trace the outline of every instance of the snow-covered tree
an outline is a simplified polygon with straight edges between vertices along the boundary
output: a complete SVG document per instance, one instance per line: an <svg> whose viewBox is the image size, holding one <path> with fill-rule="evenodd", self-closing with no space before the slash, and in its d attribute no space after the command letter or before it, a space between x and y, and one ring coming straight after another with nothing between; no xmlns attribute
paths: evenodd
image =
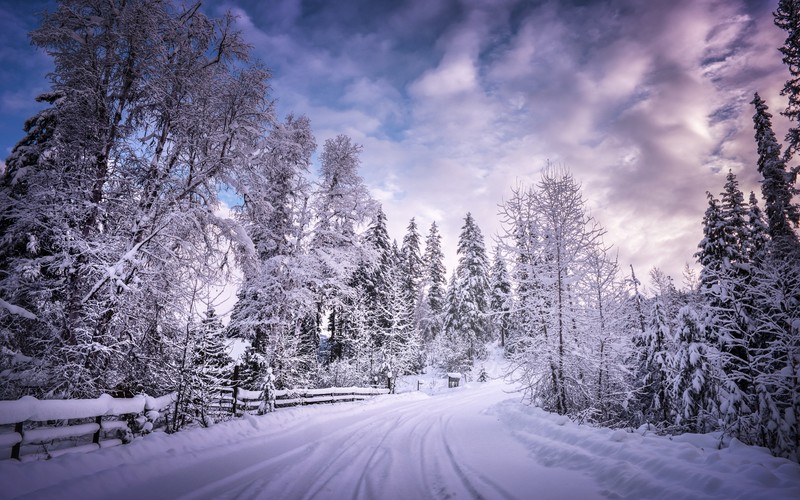
<svg viewBox="0 0 800 500"><path fill-rule="evenodd" d="M406 287L406 277L404 272L402 254L398 251L390 263L386 275L386 301L379 306L385 322L385 327L380 333L380 361L382 370L392 382L399 376L417 372L421 369L421 337L415 324L413 310L410 306L410 299Z"/></svg>
<svg viewBox="0 0 800 500"><path fill-rule="evenodd" d="M777 260L760 267L753 290L758 314L754 315L754 331L758 332L754 348L755 395L759 419L754 427L757 432L754 444L769 447L776 455L786 457L796 461L800 459L800 428L797 417L800 413L800 266L794 261Z"/></svg>
<svg viewBox="0 0 800 500"><path fill-rule="evenodd" d="M400 258L398 264L400 268L403 284L404 291L408 297L408 301L414 320L415 325L418 329L421 321L421 312L420 308L423 297L424 263L420 248L420 236L418 232L416 223L413 217L408 224L406 236L404 236L400 250Z"/></svg>
<svg viewBox="0 0 800 500"><path fill-rule="evenodd" d="M388 276L394 257L388 233L386 216L379 206L365 235L366 243L374 253L375 259L367 271L365 279L365 288L367 296L367 306L370 313L370 327L376 337L377 345L380 345L379 332L388 328L389 322L381 308L387 302L388 290Z"/></svg>
<svg viewBox="0 0 800 500"><path fill-rule="evenodd" d="M505 347L511 320L511 311L513 307L513 303L512 286L504 258L502 254L499 246L496 246L494 254L494 260L490 272L490 315L491 321L494 331L493 338L499 338L501 346Z"/></svg>
<svg viewBox="0 0 800 500"><path fill-rule="evenodd" d="M548 166L536 188L519 189L501 209L506 227L506 246L516 262L514 275L517 293L515 331L512 335L512 378L519 381L527 395L547 408L563 413L577 414L589 409L596 394L590 394L584 381L589 374L585 360L593 348L587 348L589 328L595 324L588 320L587 303L580 295L589 275L590 257L600 244L603 232L594 219L587 215L579 186L568 172Z"/></svg>
<svg viewBox="0 0 800 500"><path fill-rule="evenodd" d="M674 341L666 308L662 301L662 296L657 296L653 301L646 327L644 332L638 340L641 347L637 353L636 389L639 406L644 422L656 424L667 424L673 421L673 406L670 397L672 393L671 352Z"/></svg>
<svg viewBox="0 0 800 500"><path fill-rule="evenodd" d="M441 237L436 222L432 222L426 241L425 251L423 262L425 267L424 278L425 299L422 326L423 335L426 343L430 343L438 336L442 328L445 298L447 285L446 278L446 269L443 262L444 256L441 247Z"/></svg>
<svg viewBox="0 0 800 500"><path fill-rule="evenodd" d="M194 418L206 426L210 424L219 417L220 389L232 387L233 364L226 343L225 330L221 320L216 314L214 308L209 306L202 321L191 329L197 329L191 333L194 338L191 360L189 364L190 372L188 379L189 394L187 399Z"/></svg>
<svg viewBox="0 0 800 500"><path fill-rule="evenodd" d="M593 412L592 418L603 423L613 423L625 413L629 403L631 388L628 362L630 346L628 323L625 311L627 304L626 290L620 276L618 261L602 243L588 248L585 260L585 277L574 285L578 292L577 305L585 310L577 335L584 338L579 344L579 353L584 383L591 392L585 396L586 413Z"/></svg>
<svg viewBox="0 0 800 500"><path fill-rule="evenodd" d="M712 348L707 343L707 324L691 306L684 306L679 312L678 319L677 346L672 368L674 379L670 396L675 406L675 425L690 432L707 432L716 426L717 405L716 374L710 360Z"/></svg>
<svg viewBox="0 0 800 500"><path fill-rule="evenodd" d="M307 179L315 142L307 118L289 116L284 123L278 123L258 147L238 179L238 186L245 200L238 216L255 250L242 261L245 276L229 325L229 336L250 340L243 369L244 380L255 390L264 376L264 370L269 366L274 367L279 385L295 385L301 373L311 371L315 365L316 345L313 338L303 343L299 337L303 329L305 319L317 313L317 301L313 292L316 282L316 261L306 255L305 247L312 216L308 207L312 187Z"/></svg>
<svg viewBox="0 0 800 500"><path fill-rule="evenodd" d="M235 224L216 215L220 185L231 183L272 120L266 69L247 63L248 50L230 16L210 20L196 7L155 0L101 2L77 0L61 3L30 36L33 43L53 56L52 90L44 98L51 106L36 116L25 139L12 151L0 196L0 224L3 228L0 262L0 300L30 314L11 314L8 307L0 308L0 324L9 347L43 361L39 366L46 382L35 389L38 395L96 396L100 391L157 392L167 389L178 352L174 351L191 305L191 282L217 280L225 240L240 240Z"/></svg>
<svg viewBox="0 0 800 500"><path fill-rule="evenodd" d="M758 154L758 171L763 175L762 194L766 204L765 212L773 251L783 255L798 255L800 245L797 234L794 229L800 222L800 207L792 201L792 197L797 194L797 189L794 185L797 177L797 168L787 171L786 162L781 155L781 147L778 143L772 130L771 117L766 104L756 92L752 103L756 109L753 117Z"/></svg>
<svg viewBox="0 0 800 500"><path fill-rule="evenodd" d="M468 212L460 235L457 250L459 258L448 292L443 328L453 348L465 348L467 352L459 353L455 356L464 360L465 367L472 367L475 359L482 358L485 354L485 343L491 339L491 327L488 316L489 310L489 294L488 265L483 236L472 216ZM457 337L459 342L453 342Z"/></svg>
<svg viewBox="0 0 800 500"><path fill-rule="evenodd" d="M800 122L800 3L796 0L780 0L774 15L776 25L788 33L784 43L779 49L783 56L783 61L788 67L790 74L790 78L785 84L780 94L788 97L788 105L782 113L794 123L787 133L786 140L787 146L784 159L789 160L795 155L800 147L800 130L797 123Z"/></svg>

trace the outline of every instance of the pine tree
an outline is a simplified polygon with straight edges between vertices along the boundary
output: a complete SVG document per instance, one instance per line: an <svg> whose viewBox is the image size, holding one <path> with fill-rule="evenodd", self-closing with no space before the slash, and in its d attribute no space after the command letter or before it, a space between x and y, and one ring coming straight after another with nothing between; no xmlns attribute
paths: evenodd
<svg viewBox="0 0 800 500"><path fill-rule="evenodd" d="M380 346L382 342L381 332L389 329L389 320L386 316L382 306L388 302L388 276L394 257L386 225L386 217L383 210L379 207L366 234L365 239L374 254L374 261L368 272L366 279L367 307L371 313L370 326L375 336L375 345Z"/></svg>
<svg viewBox="0 0 800 500"><path fill-rule="evenodd" d="M203 319L194 334L195 339L191 363L192 372L189 384L191 388L191 395L190 400L194 411L201 423L207 426L220 416L219 412L214 409L219 407L220 389L231 387L232 361L228 353L228 348L225 342L224 329L222 322L215 312L214 308L209 306Z"/></svg>
<svg viewBox="0 0 800 500"><path fill-rule="evenodd" d="M290 115L284 123L277 123L270 133L259 145L257 151L238 179L239 190L243 193L244 203L238 216L251 241L253 252L249 259L243 261L244 283L239 291L228 328L228 335L251 341L245 357L244 378L256 391L269 366L275 368L279 385L294 385L315 366L318 341L315 322L308 322L308 318L316 318L319 303L309 291L319 289L316 262L308 258L304 250L305 239L312 223L307 207L312 187L307 179L315 143L310 123L305 117L296 118ZM282 366L277 371L279 359Z"/></svg>
<svg viewBox="0 0 800 500"><path fill-rule="evenodd" d="M718 201L711 193L707 193L708 205L703 221L704 236L699 245L700 250L695 255L701 267L700 279L701 293L711 295L719 286L719 282L726 250L726 243L724 238L722 213Z"/></svg>
<svg viewBox="0 0 800 500"><path fill-rule="evenodd" d="M766 104L756 92L752 103L756 110L753 117L758 154L758 171L763 175L762 194L766 204L765 209L771 243L774 252L779 255L797 255L800 247L797 235L792 226L796 227L800 221L800 207L792 202L792 198L798 191L794 186L797 176L797 168L787 172L785 160L781 157L781 147L777 142L772 128L771 117Z"/></svg>
<svg viewBox="0 0 800 500"><path fill-rule="evenodd" d="M483 236L470 213L468 213L460 235L457 250L459 258L448 293L447 306L444 322L444 329L451 340L455 338L464 339L457 344L467 350L462 356L466 369L472 367L475 359L483 357L485 353L485 343L490 340L491 330L487 314L489 310L489 295L488 268Z"/></svg>
<svg viewBox="0 0 800 500"><path fill-rule="evenodd" d="M381 363L384 373L389 374L390 388L394 393L394 382L397 377L417 372L421 369L421 341L419 333L415 325L413 311L409 304L410 298L407 293L404 273L401 266L403 264L400 252L394 252L386 273L386 301L380 305L381 314L385 319L385 328L381 333L380 351L381 355Z"/></svg>
<svg viewBox="0 0 800 500"><path fill-rule="evenodd" d="M679 312L678 318L679 328L677 334L677 349L673 362L672 370L675 375L671 397L674 402L676 413L675 424L689 432L706 432L712 430L715 416L717 412L715 376L710 359L706 324L694 309L685 305Z"/></svg>
<svg viewBox="0 0 800 500"><path fill-rule="evenodd" d="M420 321L419 312L419 308L422 298L422 292L424 273L424 264L420 249L420 236L418 232L416 223L413 217L408 224L406 236L404 236L400 250L400 256L399 265L401 269L404 293L408 296L408 302L415 325L419 325Z"/></svg>
<svg viewBox="0 0 800 500"><path fill-rule="evenodd" d="M499 337L501 346L505 347L511 320L511 311L513 307L513 299L510 279L505 262L498 245L495 249L494 256L494 262L490 271L490 311L493 326L497 337Z"/></svg>
<svg viewBox="0 0 800 500"><path fill-rule="evenodd" d="M758 204L755 193L751 191L749 197L747 215L748 236L745 243L745 250L747 259L751 262L757 265L761 263L765 257L765 253L769 242L768 228L765 222L763 214Z"/></svg>
<svg viewBox="0 0 800 500"><path fill-rule="evenodd" d="M446 290L446 270L443 262L444 256L441 247L441 239L436 222L432 222L427 238L423 262L425 267L424 280L426 290L425 301L426 309L422 328L425 341L430 344L441 331L442 327Z"/></svg>
<svg viewBox="0 0 800 500"><path fill-rule="evenodd" d="M786 31L788 35L783 45L779 49L783 56L783 62L788 66L790 76L780 94L788 97L788 107L782 113L796 124L788 131L786 138L787 147L785 153L786 162L793 157L800 147L800 132L796 123L800 121L800 3L796 0L780 0L774 15L775 24L780 28Z"/></svg>
<svg viewBox="0 0 800 500"><path fill-rule="evenodd" d="M644 421L649 423L666 424L672 420L671 382L673 379L671 371L671 351L673 340L666 308L662 302L661 297L657 296L653 302L646 327L638 342L641 346L638 352L637 381L638 398Z"/></svg>
<svg viewBox="0 0 800 500"><path fill-rule="evenodd" d="M470 371L473 365L476 340L469 332L463 333L461 324L456 323L462 312L461 296L455 273L450 276L444 303L444 324L441 332L434 340L434 355L435 361L439 368L447 372L465 373Z"/></svg>
<svg viewBox="0 0 800 500"><path fill-rule="evenodd" d="M753 292L758 313L754 318L754 331L758 332L754 354L755 389L759 421L753 426L757 432L756 444L767 447L776 455L786 457L796 461L800 460L800 425L796 417L800 414L800 267L796 262L770 261L759 268Z"/></svg>

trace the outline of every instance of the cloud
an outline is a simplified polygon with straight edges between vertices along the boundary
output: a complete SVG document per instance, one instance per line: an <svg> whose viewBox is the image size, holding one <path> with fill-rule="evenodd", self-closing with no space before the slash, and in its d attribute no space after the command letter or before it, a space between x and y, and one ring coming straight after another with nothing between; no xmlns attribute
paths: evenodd
<svg viewBox="0 0 800 500"><path fill-rule="evenodd" d="M388 213L391 236L400 240L411 216L425 229L436 219L442 231L449 270L454 266L456 241L466 212L471 211L487 236L500 232L496 208L517 182L535 183L548 158L569 168L581 183L592 214L610 230L606 241L618 244L622 264L632 263L643 272L655 264L678 279L684 262L691 261L700 237L706 190L720 192L728 168L739 174L744 189L758 189L750 105L753 92L758 89L771 105L780 136L788 125L776 112L784 105L779 93L785 75L776 48L782 41L781 31L772 25L771 7L750 2L717 0L573 2L469 1L428 2L419 0L394 3L372 2L302 5L294 1L278 2L274 16L256 2L237 5L241 27L267 65L272 68L279 109L309 115L320 143L338 133L347 133L363 146L363 176Z"/></svg>

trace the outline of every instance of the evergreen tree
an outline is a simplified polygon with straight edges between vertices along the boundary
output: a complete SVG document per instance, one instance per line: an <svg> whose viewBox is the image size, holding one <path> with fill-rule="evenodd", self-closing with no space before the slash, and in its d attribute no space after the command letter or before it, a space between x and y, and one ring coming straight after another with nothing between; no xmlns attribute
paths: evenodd
<svg viewBox="0 0 800 500"><path fill-rule="evenodd" d="M420 249L420 236L418 232L416 223L413 217L409 223L406 235L404 236L400 250L400 257L399 264L401 269L404 293L407 295L411 314L417 327L420 323L419 309L422 299L424 272L424 264Z"/></svg>
<svg viewBox="0 0 800 500"><path fill-rule="evenodd" d="M692 307L684 306L679 312L678 318L677 351L673 360L672 370L675 375L671 396L676 410L675 424L689 432L706 432L712 430L717 409L715 379L706 336L707 334L706 324Z"/></svg>
<svg viewBox="0 0 800 500"><path fill-rule="evenodd" d="M786 137L787 147L785 153L786 162L793 157L800 147L800 132L796 123L800 121L800 3L796 0L780 0L774 15L776 25L787 32L787 37L783 45L779 49L783 56L783 61L788 67L790 74L790 78L785 84L780 94L788 97L788 107L782 113L795 123L789 130Z"/></svg>
<svg viewBox="0 0 800 500"><path fill-rule="evenodd" d="M792 202L792 197L798 192L794 185L797 175L797 168L787 172L785 160L781 157L781 147L777 142L772 128L771 117L766 104L756 92L752 103L756 111L753 117L758 154L758 171L763 175L762 194L766 204L765 209L771 243L774 252L779 255L797 255L800 247L797 235L792 226L796 227L800 221L800 207Z"/></svg>
<svg viewBox="0 0 800 500"><path fill-rule="evenodd" d="M456 274L454 272L450 278L444 303L444 323L442 331L435 339L434 347L435 361L439 368L447 372L467 373L471 370L474 360L475 349L477 342L472 331L461 331L462 325L456 322L463 311L460 291L457 282Z"/></svg>
<svg viewBox="0 0 800 500"><path fill-rule="evenodd" d="M497 337L499 337L501 346L505 347L511 320L511 313L513 306L513 299L510 278L499 246L495 248L494 257L494 261L490 273L490 311L493 327Z"/></svg>
<svg viewBox="0 0 800 500"><path fill-rule="evenodd" d="M489 293L488 268L483 236L471 215L468 212L460 235L457 250L459 258L448 295L444 326L449 338L460 337L464 341L457 344L466 348L463 358L467 367L473 366L474 360L485 355L485 344L491 337L491 330L487 314L489 310Z"/></svg>
<svg viewBox="0 0 800 500"><path fill-rule="evenodd" d="M253 251L251 257L243 261L244 282L239 291L228 328L228 335L251 341L245 356L243 378L254 390L258 389L268 366L275 368L279 385L294 386L315 366L318 342L314 322L309 326L308 318L316 318L318 305L311 291L318 289L315 263L304 251L305 239L312 223L307 206L312 187L307 179L315 142L308 119L289 116L284 123L278 123L264 140L238 180L244 201L239 218L250 239Z"/></svg>
<svg viewBox="0 0 800 500"><path fill-rule="evenodd" d="M301 333L303 349L315 355L319 346L320 322L324 310L338 311L345 306L354 292L352 288L354 273L366 258L357 229L373 216L376 207L359 173L361 145L356 144L348 136L340 135L334 138L326 140L321 156L320 180L313 200L311 204L316 222L309 246L315 276L310 287L316 301L316 309L303 317ZM330 324L335 328L337 321Z"/></svg>
<svg viewBox="0 0 800 500"><path fill-rule="evenodd" d="M387 268L385 285L386 299L380 306L381 315L385 318L385 327L380 336L380 343L381 363L384 373L389 375L390 389L394 390L394 382L397 377L417 372L421 369L421 339L414 321L413 310L409 305L410 298L405 287L405 276L402 268L403 260L398 250Z"/></svg>
<svg viewBox="0 0 800 500"><path fill-rule="evenodd" d="M758 204L755 193L751 191L749 197L747 215L748 236L745 242L746 259L757 265L763 261L769 240L768 229L762 212Z"/></svg>
<svg viewBox="0 0 800 500"><path fill-rule="evenodd" d="M708 295L712 294L714 289L719 286L719 281L726 250L726 243L724 237L722 213L718 201L711 193L707 193L708 205L703 221L704 236L699 245L700 250L695 255L701 267L700 280L701 293Z"/></svg>
<svg viewBox="0 0 800 500"><path fill-rule="evenodd" d="M191 363L192 370L189 384L191 393L190 400L193 411L202 424L207 426L220 416L219 412L214 412L219 406L221 389L231 387L232 361L228 353L228 348L225 342L224 327L221 320L216 314L214 308L209 306L203 319L194 334L195 339Z"/></svg>
<svg viewBox="0 0 800 500"><path fill-rule="evenodd" d="M751 426L751 436L755 435L754 444L767 447L776 455L786 457L796 461L800 460L800 426L796 417L800 412L800 266L795 261L773 260L759 268L753 292L758 313L753 318L753 328L758 334L754 349L755 397L758 410L758 422ZM750 436L744 434L745 441Z"/></svg>
<svg viewBox="0 0 800 500"><path fill-rule="evenodd" d="M432 222L427 238L423 262L425 267L424 280L426 290L425 301L426 309L422 328L425 341L430 344L441 331L442 327L446 290L446 270L443 262L444 256L441 247L441 239L436 222Z"/></svg>
<svg viewBox="0 0 800 500"><path fill-rule="evenodd" d="M379 332L386 331L389 327L389 320L386 316L383 307L388 302L388 276L394 257L386 225L386 216L380 206L377 211L365 236L366 242L374 253L374 261L367 274L366 279L367 308L371 312L370 327L375 336L375 343L378 347L383 343Z"/></svg>
<svg viewBox="0 0 800 500"><path fill-rule="evenodd" d="M672 420L672 402L670 398L671 390L670 384L673 379L671 371L671 347L673 339L669 324L666 308L662 302L661 296L657 296L653 302L646 327L638 342L641 347L638 352L637 379L637 385L638 397L643 418L645 422L659 424L666 424Z"/></svg>

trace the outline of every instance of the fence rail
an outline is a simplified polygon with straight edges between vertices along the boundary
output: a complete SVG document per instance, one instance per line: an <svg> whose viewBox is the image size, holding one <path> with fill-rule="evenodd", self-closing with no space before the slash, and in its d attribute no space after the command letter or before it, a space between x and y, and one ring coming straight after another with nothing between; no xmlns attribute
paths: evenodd
<svg viewBox="0 0 800 500"><path fill-rule="evenodd" d="M131 398L114 398L106 394L94 399L54 400L41 400L28 396L12 401L0 401L0 450L11 450L4 457L25 461L51 458L69 453L80 453L124 444L132 440L134 436L148 433L164 424L167 415L176 400L176 392L158 398L139 396ZM354 387L342 388L275 390L275 408L291 406L361 400L377 395L389 393L389 389ZM263 408L264 396L262 391L251 391L240 388L222 389L213 405L219 414L236 415L258 411Z"/></svg>
<svg viewBox="0 0 800 500"><path fill-rule="evenodd" d="M28 396L12 401L0 401L0 429L14 427L9 431L0 431L0 448L10 449L10 458L25 461L50 458L69 453L79 453L119 445L130 441L134 434L143 434L151 431L165 420L162 414L169 411L169 406L175 399L175 392L158 398L139 396L131 398L113 398L107 394L94 399L54 400L41 400Z"/></svg>

